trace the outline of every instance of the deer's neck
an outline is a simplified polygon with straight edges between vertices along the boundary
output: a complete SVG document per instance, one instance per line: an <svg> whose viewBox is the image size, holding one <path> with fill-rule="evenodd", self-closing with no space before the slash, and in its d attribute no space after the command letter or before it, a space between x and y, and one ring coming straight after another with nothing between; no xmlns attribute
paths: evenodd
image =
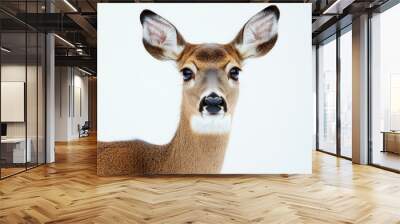
<svg viewBox="0 0 400 224"><path fill-rule="evenodd" d="M168 171L169 170L173 170L177 173L218 173L222 167L224 157L229 137L229 132L214 134L198 133L191 128L191 121L192 117L182 113L180 121L175 135L170 143L165 146L162 162L163 166L162 170Z"/></svg>

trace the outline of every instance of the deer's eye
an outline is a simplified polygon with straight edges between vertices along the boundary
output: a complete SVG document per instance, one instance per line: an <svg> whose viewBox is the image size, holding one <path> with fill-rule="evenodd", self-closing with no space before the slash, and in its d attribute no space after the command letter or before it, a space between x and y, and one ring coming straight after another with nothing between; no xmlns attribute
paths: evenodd
<svg viewBox="0 0 400 224"><path fill-rule="evenodd" d="M186 81L187 81L191 80L194 76L194 74L192 70L188 68L183 68L181 71L183 76L183 80Z"/></svg>
<svg viewBox="0 0 400 224"><path fill-rule="evenodd" d="M239 78L239 74L241 70L241 69L237 67L234 67L230 69L229 74L229 78L235 80L236 82Z"/></svg>

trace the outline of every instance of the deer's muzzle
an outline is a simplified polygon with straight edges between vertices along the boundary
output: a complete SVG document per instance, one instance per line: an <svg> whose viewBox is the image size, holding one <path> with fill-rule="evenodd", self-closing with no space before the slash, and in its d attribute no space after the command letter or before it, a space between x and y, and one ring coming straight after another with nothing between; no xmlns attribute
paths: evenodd
<svg viewBox="0 0 400 224"><path fill-rule="evenodd" d="M205 109L209 114L213 115L217 114L222 110L225 112L227 112L227 107L225 99L214 92L213 92L207 96L203 97L203 98L200 102L199 109L200 114L201 112L202 114Z"/></svg>

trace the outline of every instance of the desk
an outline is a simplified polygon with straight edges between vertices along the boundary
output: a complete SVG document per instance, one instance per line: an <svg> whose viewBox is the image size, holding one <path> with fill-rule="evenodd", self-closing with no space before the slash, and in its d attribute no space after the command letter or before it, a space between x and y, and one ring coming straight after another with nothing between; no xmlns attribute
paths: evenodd
<svg viewBox="0 0 400 224"><path fill-rule="evenodd" d="M25 138L4 138L6 139L1 139L2 151L2 156L6 161L6 163L20 163L31 162L31 143L32 145L31 139L28 138L27 141L28 143L26 149L26 155L25 152Z"/></svg>
<svg viewBox="0 0 400 224"><path fill-rule="evenodd" d="M381 152L390 152L398 154L400 154L400 132L396 131L387 131L383 132L380 133L383 133L383 151Z"/></svg>

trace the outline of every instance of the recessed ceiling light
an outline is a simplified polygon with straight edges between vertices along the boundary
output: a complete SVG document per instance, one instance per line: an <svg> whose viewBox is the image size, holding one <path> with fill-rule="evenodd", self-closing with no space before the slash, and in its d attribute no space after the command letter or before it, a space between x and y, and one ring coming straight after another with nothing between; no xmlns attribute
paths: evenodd
<svg viewBox="0 0 400 224"><path fill-rule="evenodd" d="M347 8L350 5L355 1L353 0L337 0L333 2L328 8L324 10L322 14L341 14L343 13L343 9Z"/></svg>
<svg viewBox="0 0 400 224"><path fill-rule="evenodd" d="M0 47L1 51L8 53L9 53L12 51L4 47L1 47L1 49Z"/></svg>
<svg viewBox="0 0 400 224"><path fill-rule="evenodd" d="M79 70L84 73L90 76L94 75L93 74L85 70L78 67L78 71Z"/></svg>
<svg viewBox="0 0 400 224"><path fill-rule="evenodd" d="M64 3L68 5L74 12L78 12L78 11L68 0L64 0Z"/></svg>
<svg viewBox="0 0 400 224"><path fill-rule="evenodd" d="M60 36L56 34L53 35L63 42L73 48L75 48L75 45L74 45L70 42Z"/></svg>

